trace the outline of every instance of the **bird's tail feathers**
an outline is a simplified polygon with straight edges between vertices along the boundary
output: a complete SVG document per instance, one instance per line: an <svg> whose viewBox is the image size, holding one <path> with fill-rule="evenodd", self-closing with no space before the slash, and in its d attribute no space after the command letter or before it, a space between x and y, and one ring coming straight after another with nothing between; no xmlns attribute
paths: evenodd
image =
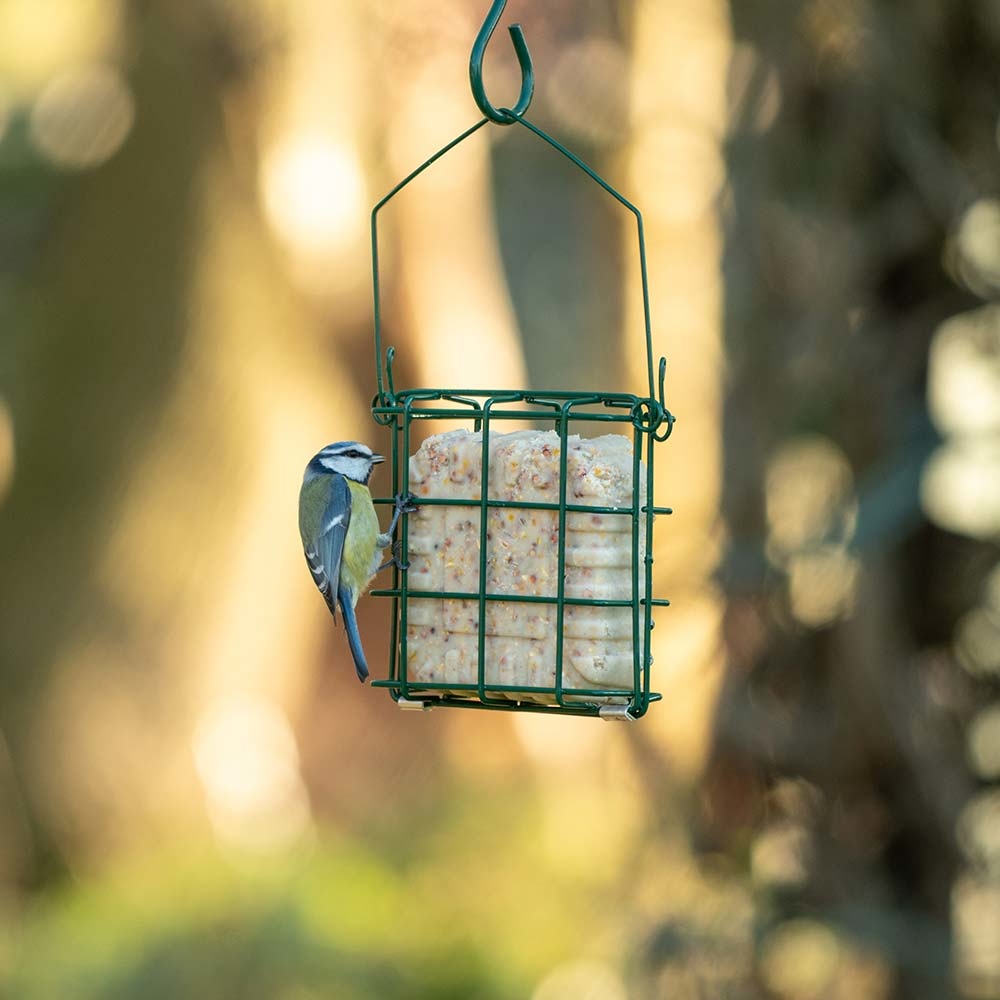
<svg viewBox="0 0 1000 1000"><path fill-rule="evenodd" d="M349 644L359 681L364 683L369 676L369 672L361 642L353 605L350 594L346 588L342 586L338 591L338 597L343 616Z"/></svg>

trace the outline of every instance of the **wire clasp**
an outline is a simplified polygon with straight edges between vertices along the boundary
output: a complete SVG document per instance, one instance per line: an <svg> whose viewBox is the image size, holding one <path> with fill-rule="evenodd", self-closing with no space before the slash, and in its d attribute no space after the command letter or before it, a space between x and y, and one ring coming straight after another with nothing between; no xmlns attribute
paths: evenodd
<svg viewBox="0 0 1000 1000"><path fill-rule="evenodd" d="M492 122L503 125L511 124L526 112L532 100L534 88L534 78L532 62L523 31L519 23L511 25L509 30L522 75L521 92L513 109L494 107L486 95L483 82L483 61L486 48L506 5L506 0L494 0L473 45L470 61L470 81L474 99L481 112Z"/></svg>

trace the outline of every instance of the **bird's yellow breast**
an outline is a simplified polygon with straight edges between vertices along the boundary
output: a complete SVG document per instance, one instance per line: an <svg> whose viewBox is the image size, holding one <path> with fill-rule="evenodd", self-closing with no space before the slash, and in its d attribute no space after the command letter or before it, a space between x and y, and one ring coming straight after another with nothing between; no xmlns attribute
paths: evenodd
<svg viewBox="0 0 1000 1000"><path fill-rule="evenodd" d="M380 529L378 520L369 489L364 485L348 480L347 484L351 492L351 516L343 551L341 567L341 580L347 584L351 591L355 602L367 588L382 560L383 551L377 541Z"/></svg>

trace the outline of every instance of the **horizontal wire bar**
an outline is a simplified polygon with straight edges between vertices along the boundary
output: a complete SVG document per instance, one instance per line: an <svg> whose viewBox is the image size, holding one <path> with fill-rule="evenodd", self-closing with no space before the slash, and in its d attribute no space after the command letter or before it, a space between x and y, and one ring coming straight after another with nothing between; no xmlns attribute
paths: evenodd
<svg viewBox="0 0 1000 1000"><path fill-rule="evenodd" d="M417 591L411 587L406 594L408 599L440 599L477 601L483 596L488 601L518 603L530 603L556 605L560 602L556 595L548 596L489 593L482 595L478 592L436 591L437 590ZM566 605L585 607L632 607L634 603L630 600L575 598L564 597L562 602ZM372 597L402 597L402 590L394 588L369 591Z"/></svg>
<svg viewBox="0 0 1000 1000"><path fill-rule="evenodd" d="M582 710L597 709L603 706L589 704L585 702L572 702L561 706L556 703L536 702L524 702L516 700L510 700L506 702L481 702L475 699L462 697L450 697L446 694L440 694L437 689L425 690L423 685L416 685L407 681L408 700L426 700L434 706L443 705L453 705L463 707L472 707L509 709L514 705L533 708L542 711L547 711L576 713ZM373 680L371 686L385 689L399 693L405 685L400 680ZM650 692L644 698L647 703L662 701L663 695L658 692ZM619 699L628 698L628 692L618 691L609 696ZM555 696L556 690L552 688L539 689L538 693ZM458 685L442 684L441 689L445 691L456 690ZM525 689L517 689L506 693L525 693ZM587 694L586 697L605 697L601 695ZM574 697L584 692L573 690ZM479 693L477 684L473 693Z"/></svg>
<svg viewBox="0 0 1000 1000"><path fill-rule="evenodd" d="M545 510L560 511L560 504L552 502L491 499L486 500L486 506L491 508L506 509ZM423 497L414 495L414 502L419 506L448 506L481 508L482 502L480 498L445 498ZM603 507L575 504L566 504L565 511L573 513L606 514L617 515L632 515L635 511L630 507ZM395 504L395 498L373 498L374 504Z"/></svg>
<svg viewBox="0 0 1000 1000"><path fill-rule="evenodd" d="M408 680L405 685L411 696L414 692L457 691L468 691L478 693L479 683L464 684L444 681L438 682L416 682ZM562 693L574 696L627 699L634 693L632 688L625 689L571 688L563 686ZM496 684L486 681L485 686L487 693L518 693L527 695L550 694L555 692L555 686L533 686ZM398 689L403 688L403 682L399 680L376 680L371 682L371 686Z"/></svg>
<svg viewBox="0 0 1000 1000"><path fill-rule="evenodd" d="M414 387L400 390L395 394L397 399L455 396L488 399L496 399L502 402L557 400L561 401L591 399L598 405L607 401L633 404L645 399L632 393L618 392L559 390L478 389Z"/></svg>
<svg viewBox="0 0 1000 1000"><path fill-rule="evenodd" d="M547 510L560 511L560 504L553 502L490 499L486 503L489 508L506 509ZM415 503L419 506L430 506L481 507L481 498L444 498L415 496ZM566 512L579 513L621 515L630 515L634 513L631 507L596 506L577 504L565 504ZM395 497L377 497L372 499L373 504L390 505L395 503ZM671 515L674 509L666 507L652 507L654 515ZM640 513L648 513L649 507L641 507Z"/></svg>
<svg viewBox="0 0 1000 1000"><path fill-rule="evenodd" d="M469 416L488 410L499 418L510 419L527 417L541 419L557 417L559 404L556 400L549 403L538 401L506 401L496 404L486 398L481 406L474 401L452 406L431 406L426 404L442 402L437 399L422 399L418 397L409 401L390 404L380 404L377 409L384 412L409 413L414 416L442 411L460 416ZM572 419L583 421L606 420L629 421L636 404L630 404L623 401L584 405L595 406L594 410L578 409L572 411ZM509 407L525 402L552 409L510 409ZM611 409L623 412L603 412ZM595 407L602 406L602 410Z"/></svg>
<svg viewBox="0 0 1000 1000"><path fill-rule="evenodd" d="M435 419L448 418L465 420L476 419L484 412L476 408L408 408L400 406L376 406L371 411L377 414L394 415L408 415L410 419ZM515 410L500 410L494 409L490 411L491 420L529 420L548 421L557 419L557 414L553 411ZM577 421L598 422L633 423L631 413L612 414L598 413L587 413L575 411L572 418Z"/></svg>

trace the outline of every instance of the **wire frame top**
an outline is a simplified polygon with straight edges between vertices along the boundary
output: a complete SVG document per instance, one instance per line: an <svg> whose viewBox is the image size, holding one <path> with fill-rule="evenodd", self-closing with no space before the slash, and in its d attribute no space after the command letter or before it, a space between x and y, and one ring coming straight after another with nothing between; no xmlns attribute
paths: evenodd
<svg viewBox="0 0 1000 1000"><path fill-rule="evenodd" d="M390 424L394 418L391 412L399 400L392 379L393 347L383 351L381 323L381 294L378 231L379 212L401 191L442 157L488 124L503 126L518 124L546 143L583 172L635 217L641 278L648 389L648 394L635 411L635 427L651 434L656 441L663 441L671 434L675 418L664 405L665 358L659 358L658 381L654 377L651 319L643 220L640 210L578 156L525 117L533 92L534 79L530 56L520 25L511 25L510 33L522 72L522 86L519 98L513 108L495 108L487 99L482 81L482 61L486 46L507 0L495 0L474 44L470 61L470 78L474 97L483 117L428 158L392 188L374 207L371 214L371 235L374 313L374 331L377 395L373 403L373 417L380 424Z"/></svg>

